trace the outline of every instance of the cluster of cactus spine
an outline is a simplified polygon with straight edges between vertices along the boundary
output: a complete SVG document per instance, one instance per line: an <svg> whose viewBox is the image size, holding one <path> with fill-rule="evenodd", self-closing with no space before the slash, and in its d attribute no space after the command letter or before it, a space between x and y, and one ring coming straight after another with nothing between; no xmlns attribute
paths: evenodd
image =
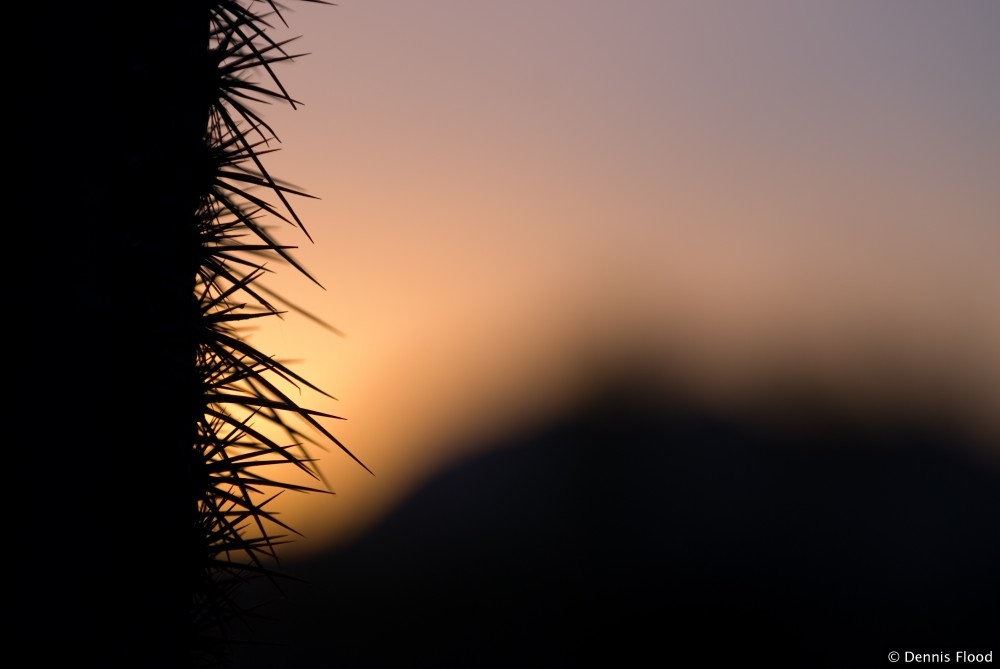
<svg viewBox="0 0 1000 669"><path fill-rule="evenodd" d="M301 406L287 394L287 388L295 386L321 391L282 363L251 345L238 329L249 320L280 315L287 309L300 310L259 284L271 261L289 265L316 282L267 228L275 219L308 234L288 199L309 195L271 177L261 157L273 149L278 137L253 105L273 101L296 105L275 74L274 66L301 56L287 51L289 41L276 41L268 35L269 21L283 21L279 5L268 0L251 2L213 1L207 63L209 103L202 185L196 217L197 266L195 292L197 402L193 468L196 473L197 529L203 558L193 604L196 638L206 642L206 659L215 660L213 637L245 615L237 590L250 578L273 575L275 548L291 528L270 512L268 504L284 490L319 492L326 489L307 447L332 443L358 461L320 421L337 417ZM317 486L301 486L269 474L291 465L317 480Z"/></svg>

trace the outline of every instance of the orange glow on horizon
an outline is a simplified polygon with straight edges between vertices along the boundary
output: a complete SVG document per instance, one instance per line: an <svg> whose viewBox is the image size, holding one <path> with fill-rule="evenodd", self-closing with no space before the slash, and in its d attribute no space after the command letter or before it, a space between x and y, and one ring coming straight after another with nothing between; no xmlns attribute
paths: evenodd
<svg viewBox="0 0 1000 669"><path fill-rule="evenodd" d="M354 537L435 470L466 454L460 447L544 418L569 403L599 369L647 353L672 374L684 374L693 391L738 405L780 374L797 371L862 401L960 404L970 423L990 422L1000 389L1000 266L996 262L1000 138L994 128L1000 113L1000 51L985 26L1000 19L993 6L719 4L558 2L514 5L441 1L428 3L342 2L336 7L297 6L287 17L307 56L278 73L303 108L265 110L284 143L268 169L322 199L294 203L316 244L290 231L281 236L327 288L325 293L283 268L270 283L347 333L342 339L292 316L253 335L261 350L304 361L295 368L340 400L305 404L348 418L330 429L377 474L373 479L340 453L318 454L337 496L286 495L279 505L286 520L306 535L291 551L309 552Z"/></svg>

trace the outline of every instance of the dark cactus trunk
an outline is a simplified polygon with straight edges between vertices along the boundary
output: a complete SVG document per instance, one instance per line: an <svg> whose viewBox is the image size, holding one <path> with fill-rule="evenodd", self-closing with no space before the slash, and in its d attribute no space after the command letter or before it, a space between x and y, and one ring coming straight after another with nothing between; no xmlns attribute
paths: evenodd
<svg viewBox="0 0 1000 669"><path fill-rule="evenodd" d="M202 2L138 3L111 6L100 3L39 4L16 24L29 36L24 125L14 129L30 138L28 216L17 221L12 251L22 266L16 303L31 321L19 320L12 349L16 399L12 413L14 466L8 470L28 493L16 499L15 578L25 596L14 614L26 652L43 655L56 650L97 666L180 667L190 663L190 598L204 572L205 550L197 522L198 475L193 450L200 395L195 366L195 274L198 261L197 209L206 189L203 155L209 107L207 64L210 9Z"/></svg>
<svg viewBox="0 0 1000 669"><path fill-rule="evenodd" d="M222 660L217 636L247 613L235 591L253 577L274 577L272 525L287 529L266 507L270 492L317 490L262 476L261 467L292 464L320 479L302 444L329 442L352 455L318 420L334 416L299 406L280 386L289 381L320 390L240 338L239 325L249 318L280 313L256 282L267 260L279 257L305 273L257 220L269 215L301 228L287 196L305 194L274 182L259 159L255 141L273 134L246 102L249 98L291 101L270 67L294 57L265 33L276 4L218 2L136 3L125 9L75 3L31 5L10 22L30 39L9 88L15 109L13 166L30 186L7 189L18 213L7 229L14 285L6 364L9 404L7 468L17 493L13 527L14 635L28 653L70 655L104 667L182 667ZM292 443L280 443L247 423L250 416L280 430ZM256 67L266 72L264 85L248 80ZM261 188L278 200L272 205L258 195Z"/></svg>

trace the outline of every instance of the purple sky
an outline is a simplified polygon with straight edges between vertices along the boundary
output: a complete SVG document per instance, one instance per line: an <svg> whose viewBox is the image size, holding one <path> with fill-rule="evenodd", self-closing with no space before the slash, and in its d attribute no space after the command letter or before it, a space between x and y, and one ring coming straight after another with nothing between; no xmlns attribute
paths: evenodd
<svg viewBox="0 0 1000 669"><path fill-rule="evenodd" d="M385 0L343 0L334 8L292 2L287 18L298 49L312 54L278 72L303 108L265 110L284 144L269 163L273 173L320 197L297 205L317 244L288 232L303 262L328 287L325 293L283 271L273 283L346 332L342 340L294 317L254 335L267 351L304 361L297 368L341 400L316 406L349 418L331 427L378 474L374 480L338 453L322 459L337 496L292 498L286 512L308 537L301 549L347 538L457 453L454 446L543 416L565 402L595 359L613 363L641 351L682 363L695 385L728 401L754 391L776 367L793 368L852 393L879 393L903 385L925 400L923 389L959 386L973 414L995 405L1000 385L1000 130L1000 2L765 2ZM865 376L873 359L894 372L886 379Z"/></svg>

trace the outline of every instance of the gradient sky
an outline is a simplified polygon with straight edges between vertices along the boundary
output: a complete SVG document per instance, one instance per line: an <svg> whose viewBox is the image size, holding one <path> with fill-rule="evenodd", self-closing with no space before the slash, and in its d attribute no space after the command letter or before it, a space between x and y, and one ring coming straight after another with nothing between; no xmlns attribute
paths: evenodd
<svg viewBox="0 0 1000 669"><path fill-rule="evenodd" d="M284 144L268 163L271 172L319 197L296 205L316 244L290 230L279 238L302 245L296 255L327 287L323 292L285 269L270 283L347 333L341 339L297 317L266 325L252 337L265 351L302 361L295 368L339 399L337 403L304 395L304 404L348 418L331 428L377 475L372 478L340 453L323 454L321 464L337 496L292 496L281 507L286 520L308 536L291 550L309 550L348 539L457 454L459 445L539 419L565 402L595 368L644 353L670 360L710 393L734 398L754 391L776 367L792 368L864 395L906 388L922 402L957 395L972 414L991 415L1000 387L1000 128L1000 2L984 1L793 1L544 0L342 0L333 8L292 2L286 17L298 51L311 54L278 71L303 108L263 110Z"/></svg>

